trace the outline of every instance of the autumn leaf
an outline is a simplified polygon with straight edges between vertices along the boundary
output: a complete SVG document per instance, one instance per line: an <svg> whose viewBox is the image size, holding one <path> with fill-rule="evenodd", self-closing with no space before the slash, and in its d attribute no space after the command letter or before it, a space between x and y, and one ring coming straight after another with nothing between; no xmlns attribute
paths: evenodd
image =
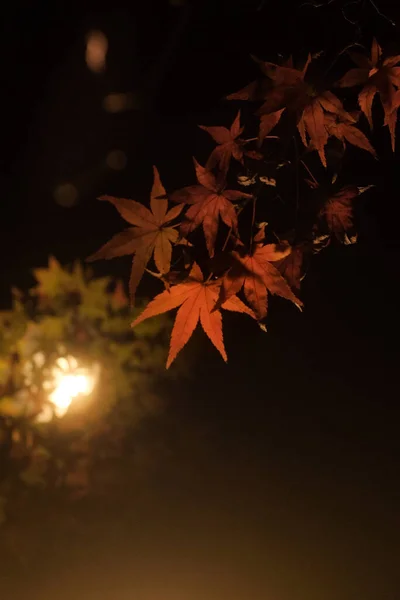
<svg viewBox="0 0 400 600"><path fill-rule="evenodd" d="M215 243L220 219L235 232L237 228L237 216L233 202L242 198L252 198L252 195L236 190L225 190L220 184L212 172L193 159L199 185L188 186L171 194L171 199L176 202L191 204L185 215L185 221L181 226L180 233L184 238L202 223L207 247L210 257L214 255Z"/></svg>
<svg viewBox="0 0 400 600"><path fill-rule="evenodd" d="M244 142L239 137L243 131L244 127L240 127L240 110L230 128L219 126L213 126L209 127L203 126L198 127L209 133L218 144L211 154L206 164L206 169L211 169L218 167L223 175L225 176L228 171L232 156L241 163L243 163L243 146Z"/></svg>
<svg viewBox="0 0 400 600"><path fill-rule="evenodd" d="M387 125L389 129L391 140L392 150L394 153L395 147L395 138L397 118L398 109L400 106L400 90L397 90L393 99L393 106L391 111L385 114L384 125Z"/></svg>
<svg viewBox="0 0 400 600"><path fill-rule="evenodd" d="M277 124L281 118L282 114L285 109L284 108L268 114L264 114L260 116L259 139L260 144L268 135Z"/></svg>
<svg viewBox="0 0 400 600"><path fill-rule="evenodd" d="M244 155L252 160L258 161L263 160L264 157L262 153L256 150L246 150L245 152L244 150Z"/></svg>
<svg viewBox="0 0 400 600"><path fill-rule="evenodd" d="M161 273L167 273L170 269L172 250L172 244L177 242L179 235L176 229L168 224L179 215L183 208L183 204L177 205L168 211L168 203L165 190L161 182L157 169L154 166L154 180L151 193L150 205L151 211L141 204L133 200L108 196L103 196L98 199L111 202L126 221L134 226L117 234L101 248L86 260L91 261L102 259L109 259L130 254L134 255L129 285L130 297L133 304L136 290L150 259L153 254L156 266Z"/></svg>
<svg viewBox="0 0 400 600"><path fill-rule="evenodd" d="M352 121L352 117L344 109L340 100L330 91L318 91L304 79L312 59L310 55L302 69L294 69L291 59L281 66L270 62L257 61L262 71L271 80L271 85L264 95L264 102L256 113L260 118L259 142L261 142L272 130L280 120L285 110L294 114L298 130L303 143L306 147L310 145L318 151L322 164L326 166L325 150L324 149L328 139L328 133L324 123L325 113L330 112ZM242 93L240 99L254 100L250 92L247 97ZM236 99L235 95L230 95L227 99Z"/></svg>
<svg viewBox="0 0 400 600"><path fill-rule="evenodd" d="M222 315L216 304L218 299L221 281L205 281L202 273L198 265L194 262L187 281L174 286L155 297L138 317L132 322L133 328L146 319L166 312L175 308L180 307L177 313L171 336L170 349L166 366L169 367L183 347L187 343L199 322L204 331L226 362L227 358L223 340L222 323ZM220 306L226 310L247 314L255 318L254 313L238 298L233 294Z"/></svg>
<svg viewBox="0 0 400 600"><path fill-rule="evenodd" d="M353 228L353 217L354 201L356 197L370 188L371 186L360 188L356 186L345 186L338 192L327 200L318 215L319 220L325 223L330 233L334 235L339 241L347 243L348 238L347 233ZM318 224L313 230L318 232Z"/></svg>
<svg viewBox="0 0 400 600"><path fill-rule="evenodd" d="M375 150L364 133L354 126L354 120L350 121L346 119L342 119L336 115L330 113L325 115L325 126L329 136L335 137L341 141L345 148L346 142L351 144L367 151L375 158L377 158L376 152Z"/></svg>
<svg viewBox="0 0 400 600"><path fill-rule="evenodd" d="M252 252L244 255L241 248L232 252L234 264L224 277L221 292L221 300L222 304L234 294L238 293L242 287L246 298L256 315L258 320L264 319L267 315L268 299L268 293L275 294L292 301L297 307L302 308L302 302L294 295L287 282L273 263L285 258L291 253L291 247L287 244L271 244L263 245L264 233L263 228L255 237Z"/></svg>
<svg viewBox="0 0 400 600"><path fill-rule="evenodd" d="M353 60L358 66L349 70L336 84L340 87L352 87L358 85L363 85L358 97L359 106L366 117L371 128L373 127L372 116L372 105L375 96L378 92L383 106L385 117L385 125L389 126L391 135L392 149L394 150L395 137L394 133L393 116L393 112L396 107L395 102L396 89L400 89L400 66L396 66L400 61L400 55L390 56L384 59L382 55L382 51L375 37L372 43L371 53L370 58L360 53L351 52L350 55Z"/></svg>
<svg viewBox="0 0 400 600"><path fill-rule="evenodd" d="M302 280L304 276L303 266L306 249L306 246L303 242L292 247L289 254L275 263L277 268L291 287L297 290L300 290Z"/></svg>

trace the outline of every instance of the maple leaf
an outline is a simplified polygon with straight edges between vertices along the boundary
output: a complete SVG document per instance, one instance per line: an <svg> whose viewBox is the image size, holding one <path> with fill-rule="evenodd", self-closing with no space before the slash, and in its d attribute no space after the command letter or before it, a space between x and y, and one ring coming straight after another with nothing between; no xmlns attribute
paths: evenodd
<svg viewBox="0 0 400 600"><path fill-rule="evenodd" d="M252 195L236 190L225 190L211 171L201 165L193 158L199 185L188 186L171 194L171 199L176 202L191 204L185 215L185 220L180 229L181 234L184 238L202 223L207 247L210 257L214 256L214 249L220 219L235 232L237 228L237 216L233 202L242 198L252 198Z"/></svg>
<svg viewBox="0 0 400 600"><path fill-rule="evenodd" d="M166 312L175 308L180 307L177 313L171 336L170 348L166 366L169 367L180 351L189 340L199 321L204 331L226 362L227 358L223 340L222 323L222 316L220 310L216 306L222 281L205 281L202 273L198 265L194 262L187 281L174 286L155 297L132 323L133 327L149 318ZM255 318L254 314L236 295L232 295L220 306L226 310L247 314Z"/></svg>
<svg viewBox="0 0 400 600"><path fill-rule="evenodd" d="M238 161L243 164L243 147L244 141L239 137L245 128L240 127L240 110L230 128L219 126L213 126L209 127L203 126L198 127L209 133L218 144L211 154L206 164L206 169L212 169L218 166L224 177L228 170L232 156Z"/></svg>
<svg viewBox="0 0 400 600"><path fill-rule="evenodd" d="M268 293L276 294L291 301L301 309L303 303L294 295L287 282L276 267L272 263L285 258L291 253L291 247L287 244L271 244L263 245L264 231L264 226L254 238L253 248L251 253L244 255L241 248L232 252L234 262L233 266L224 277L221 292L221 301L223 307L223 302L232 295L238 293L242 287L246 298L256 315L258 320L264 319L267 315Z"/></svg>
<svg viewBox="0 0 400 600"><path fill-rule="evenodd" d="M306 249L306 245L303 243L293 245L289 254L275 263L277 268L291 287L297 290L300 290L302 280L304 276L303 270L304 256Z"/></svg>
<svg viewBox="0 0 400 600"><path fill-rule="evenodd" d="M329 136L335 137L341 141L345 148L346 141L351 144L367 151L377 158L376 152L375 150L364 133L354 126L354 119L351 121L341 118L336 115L330 113L325 115L325 126Z"/></svg>
<svg viewBox="0 0 400 600"><path fill-rule="evenodd" d="M400 61L400 55L389 56L383 60L382 51L375 37L372 43L370 58L360 53L353 52L349 54L353 60L358 66L349 70L336 84L340 87L352 87L358 85L364 85L358 96L359 106L366 117L371 128L373 127L372 116L372 105L375 96L378 92L384 109L385 119L385 125L389 125L391 136L392 147L393 151L395 139L392 113L395 108L395 97L396 89L400 89L400 67L396 66Z"/></svg>
<svg viewBox="0 0 400 600"><path fill-rule="evenodd" d="M307 91L308 97L300 115L297 116L297 127L303 143L306 147L310 146L317 151L323 165L327 166L325 154L325 147L329 137L329 133L326 127L326 119L327 115L332 114L346 122L355 124L355 120L351 114L345 111L341 102L336 96L329 91L320 92ZM298 104L301 107L303 100Z"/></svg>
<svg viewBox="0 0 400 600"><path fill-rule="evenodd" d="M324 123L325 112L329 112L339 115L352 121L352 117L345 111L341 102L332 92L328 91L319 92L305 80L306 73L313 57L309 55L303 69L294 69L291 58L282 66L269 62L257 61L262 71L271 81L272 85L264 94L264 104L255 112L260 118L259 143L263 140L279 122L285 110L294 114L298 130L303 143L307 147L310 143L318 152L322 163L326 167L326 161L324 149L328 139L328 133ZM241 93L241 99L252 99L251 90L248 95ZM236 99L234 94L227 99Z"/></svg>
<svg viewBox="0 0 400 600"><path fill-rule="evenodd" d="M391 138L391 142L393 153L395 149L395 134L397 118L398 109L400 106L400 90L397 90L394 96L392 110L387 112L385 115L384 124L388 126Z"/></svg>
<svg viewBox="0 0 400 600"><path fill-rule="evenodd" d="M33 294L43 297L53 298L60 293L61 289L66 292L71 291L76 288L76 283L70 273L64 269L54 256L49 256L48 263L48 268L38 268L33 270L33 273L38 283L33 289Z"/></svg>
<svg viewBox="0 0 400 600"><path fill-rule="evenodd" d="M328 229L339 241L344 242L349 239L347 234L353 227L353 216L354 199L370 187L362 188L355 186L345 186L325 202L318 215L319 219L326 223ZM317 227L313 228L316 232Z"/></svg>
<svg viewBox="0 0 400 600"><path fill-rule="evenodd" d="M172 244L177 242L179 235L177 231L168 224L179 215L183 208L183 204L177 205L168 211L168 201L156 167L153 167L154 173L154 181L152 186L150 203L151 211L141 204L133 200L108 196L102 196L98 199L111 202L126 221L134 226L117 234L94 254L87 258L88 262L100 259L109 259L130 254L134 254L129 284L130 297L133 305L136 290L151 257L154 253L154 260L158 269L162 273L167 273L170 269L172 250Z"/></svg>

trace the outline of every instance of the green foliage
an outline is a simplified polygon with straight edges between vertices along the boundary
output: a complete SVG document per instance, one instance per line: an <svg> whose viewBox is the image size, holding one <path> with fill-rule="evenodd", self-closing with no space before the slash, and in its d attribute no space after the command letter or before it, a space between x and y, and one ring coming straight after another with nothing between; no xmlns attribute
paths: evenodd
<svg viewBox="0 0 400 600"><path fill-rule="evenodd" d="M13 289L12 309L0 313L0 524L17 505L14 501L33 489L42 490L47 494L65 492L80 496L93 489L93 469L101 469L101 462L117 456L127 428L135 425L140 417L159 406L155 385L157 377L166 376L163 370L166 354L166 344L170 331L170 321L164 317L145 324L134 332L131 328L132 315L122 283L108 277L96 278L78 262L70 269L64 268L51 256L48 268L34 269L36 285L25 294ZM60 359L67 362L66 357L73 357L79 366L96 375L96 384L91 394L72 402L65 415L58 417L49 401L54 366ZM141 309L140 303L133 315ZM47 418L41 418L45 410Z"/></svg>

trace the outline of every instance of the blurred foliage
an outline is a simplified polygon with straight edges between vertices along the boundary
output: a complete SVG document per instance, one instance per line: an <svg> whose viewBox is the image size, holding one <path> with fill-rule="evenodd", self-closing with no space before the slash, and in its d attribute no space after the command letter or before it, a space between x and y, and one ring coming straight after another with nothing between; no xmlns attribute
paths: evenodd
<svg viewBox="0 0 400 600"><path fill-rule="evenodd" d="M166 373L164 369L170 326L170 319L161 317L144 323L133 332L129 324L142 307L140 303L132 312L129 308L123 284L108 277L96 278L78 262L70 270L62 267L55 258L50 257L48 267L33 270L37 284L25 294L14 288L12 309L0 313L0 523L15 515L38 494L54 495L68 500L85 496L88 492L99 493L112 483L113 466L122 452L126 431L139 422L142 417L157 412L160 406L156 385L175 375ZM46 382L56 361L65 356L73 356L80 366L85 366L89 371L97 365L99 377L92 394L71 404L66 414L60 418L53 414L46 423L39 418L46 406L50 407Z"/></svg>

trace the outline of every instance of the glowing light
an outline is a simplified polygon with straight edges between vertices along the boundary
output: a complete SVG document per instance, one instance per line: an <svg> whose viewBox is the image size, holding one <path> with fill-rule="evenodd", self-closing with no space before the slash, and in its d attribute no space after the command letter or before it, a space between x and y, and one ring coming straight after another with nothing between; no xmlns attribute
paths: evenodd
<svg viewBox="0 0 400 600"><path fill-rule="evenodd" d="M126 155L123 151L119 150L113 150L108 154L106 159L106 163L108 167L114 170L122 170L126 167L127 159Z"/></svg>
<svg viewBox="0 0 400 600"><path fill-rule="evenodd" d="M58 417L63 416L68 409L73 399L80 395L88 395L92 389L92 384L89 377L86 375L69 374L71 375L63 375L56 388L50 395L49 400L55 405L55 412Z"/></svg>
<svg viewBox="0 0 400 600"><path fill-rule="evenodd" d="M133 95L130 93L110 93L104 98L103 102L103 106L105 110L111 113L116 113L121 112L128 109L133 108Z"/></svg>
<svg viewBox="0 0 400 600"><path fill-rule="evenodd" d="M108 41L105 35L100 31L92 31L87 35L86 52L86 63L89 69L90 69L94 72L99 73L105 69L106 60L106 56L108 49Z"/></svg>
<svg viewBox="0 0 400 600"><path fill-rule="evenodd" d="M37 419L38 422L47 422L51 420L53 416L53 412L58 417L64 417L74 399L81 397L89 396L92 393L98 377L99 366L95 364L91 370L79 368L78 363L73 356L59 357L51 372L51 379L45 383L44 387L48 389L51 385L52 392L48 395L49 402L53 405L53 409L49 406L44 407Z"/></svg>

